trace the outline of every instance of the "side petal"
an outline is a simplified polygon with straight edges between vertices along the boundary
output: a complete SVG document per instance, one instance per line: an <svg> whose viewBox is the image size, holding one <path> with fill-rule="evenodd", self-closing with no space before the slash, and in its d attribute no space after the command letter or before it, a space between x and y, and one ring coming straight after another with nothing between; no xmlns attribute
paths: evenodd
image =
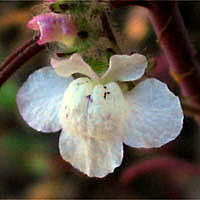
<svg viewBox="0 0 200 200"><path fill-rule="evenodd" d="M23 118L28 124L30 126L35 129L39 131L46 132L55 132L61 129L61 126L59 122L59 116L60 104L62 100L64 93L67 88L69 84L73 79L72 77L67 78L58 77L55 71L52 67L44 67L31 74L28 79L23 85L20 89L17 95L17 103L19 111Z"/></svg>
<svg viewBox="0 0 200 200"><path fill-rule="evenodd" d="M82 58L81 56L77 54L73 54L69 59L56 60L52 58L51 60L51 64L55 69L56 73L60 76L65 77L67 77L75 73L80 73L85 75L93 79L98 79L98 77L97 75L91 68Z"/></svg>
<svg viewBox="0 0 200 200"><path fill-rule="evenodd" d="M144 73L147 66L147 61L145 57L145 56L138 54L134 54L130 56L128 55L115 55L110 58L110 65L107 71L103 76L102 78L107 80L120 81L133 81L138 79L143 76Z"/></svg>
<svg viewBox="0 0 200 200"><path fill-rule="evenodd" d="M179 98L174 95L167 87L167 85L155 79L147 79L139 84L131 91L127 94L126 98L130 106L130 115L128 123L128 130L126 135L125 144L134 147L142 147L146 148L159 147L175 139L179 134L182 128L184 118L182 109L180 103Z"/></svg>
<svg viewBox="0 0 200 200"><path fill-rule="evenodd" d="M98 177L100 178L105 176L109 173L113 172L115 168L121 164L123 156L123 144L112 140L97 140L93 138L89 137L83 137L75 135L72 135L68 133L63 131L60 136L59 147L61 155L65 161L70 162L73 166L89 176L90 177Z"/></svg>

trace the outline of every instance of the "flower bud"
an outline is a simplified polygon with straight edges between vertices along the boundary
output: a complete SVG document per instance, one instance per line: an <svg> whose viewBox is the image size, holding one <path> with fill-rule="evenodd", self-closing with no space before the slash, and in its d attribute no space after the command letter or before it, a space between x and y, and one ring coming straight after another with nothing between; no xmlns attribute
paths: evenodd
<svg viewBox="0 0 200 200"><path fill-rule="evenodd" d="M61 43L67 46L72 46L77 34L77 24L75 18L70 15L58 14L52 12L50 13L46 13L39 15L35 17L31 20L29 22L27 25L29 29L35 30L39 30L40 32L40 39L38 40L38 44L41 45L47 43L56 41Z"/></svg>

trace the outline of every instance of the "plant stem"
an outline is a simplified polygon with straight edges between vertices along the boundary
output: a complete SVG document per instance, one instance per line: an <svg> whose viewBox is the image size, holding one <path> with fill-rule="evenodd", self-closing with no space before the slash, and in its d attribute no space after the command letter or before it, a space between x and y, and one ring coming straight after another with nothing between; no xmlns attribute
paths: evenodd
<svg viewBox="0 0 200 200"><path fill-rule="evenodd" d="M191 106L190 104L182 103L183 109L185 112L186 113L190 114L188 115L199 116L200 118L200 108L199 107Z"/></svg>
<svg viewBox="0 0 200 200"><path fill-rule="evenodd" d="M144 7L149 11L149 17L152 23L158 38L158 41L167 58L168 62L170 66L170 71L172 76L176 80L180 87L183 95L191 103L200 106L200 88L199 67L194 56L194 50L187 31L184 25L184 23L177 5L177 3L175 0L155 1L146 0L142 1L132 0L124 0L126 1L114 0L116 1L111 1L111 5L124 6L136 5Z"/></svg>
<svg viewBox="0 0 200 200"><path fill-rule="evenodd" d="M111 28L109 23L108 18L109 17L106 11L105 11L104 15L101 16L102 25L106 34L109 39L113 44L116 48L118 52L116 53L120 53L121 51L119 47L116 39L113 33L112 28Z"/></svg>
<svg viewBox="0 0 200 200"><path fill-rule="evenodd" d="M157 34L160 45L166 56L170 66L170 70L172 75L179 85L181 89L183 95L192 103L200 105L200 80L198 75L199 71L198 72L199 66L194 57L194 51L182 18L176 2L174 1L152 1L149 9L149 13L150 19L155 29L156 34Z"/></svg>
<svg viewBox="0 0 200 200"><path fill-rule="evenodd" d="M165 172L171 172L171 174L173 174L179 172L185 174L196 176L199 176L200 174L200 167L194 164L186 162L183 160L171 157L165 156L161 157L158 157L143 161L140 163L135 164L124 172L122 175L121 179L121 183L125 185L127 185L136 180L137 178L138 177L143 175L149 172L161 170L163 172L161 173L163 176L167 176Z"/></svg>
<svg viewBox="0 0 200 200"><path fill-rule="evenodd" d="M110 0L110 3L112 7L116 8L123 7L132 6L137 5L135 6L140 6L148 8L150 6L148 2L149 1L141 0Z"/></svg>
<svg viewBox="0 0 200 200"><path fill-rule="evenodd" d="M39 52L45 48L44 45L41 45L41 46L37 44L38 36L34 38L32 38L26 42L25 43L22 47L18 48L13 54L11 54L1 66L0 69L0 88L5 81L18 69L26 62L32 57L39 53Z"/></svg>

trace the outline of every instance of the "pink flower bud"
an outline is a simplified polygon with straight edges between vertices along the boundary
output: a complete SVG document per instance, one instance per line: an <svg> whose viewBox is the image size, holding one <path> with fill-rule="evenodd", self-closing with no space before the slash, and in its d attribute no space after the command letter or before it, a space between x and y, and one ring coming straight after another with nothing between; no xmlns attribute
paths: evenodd
<svg viewBox="0 0 200 200"><path fill-rule="evenodd" d="M39 15L35 17L32 20L31 19L27 25L29 29L35 30L39 30L40 32L40 39L38 40L38 44L41 45L46 43L55 41L60 42L70 47L73 43L77 33L77 25L75 19L70 15L58 14L54 13L50 12L52 13L46 13Z"/></svg>

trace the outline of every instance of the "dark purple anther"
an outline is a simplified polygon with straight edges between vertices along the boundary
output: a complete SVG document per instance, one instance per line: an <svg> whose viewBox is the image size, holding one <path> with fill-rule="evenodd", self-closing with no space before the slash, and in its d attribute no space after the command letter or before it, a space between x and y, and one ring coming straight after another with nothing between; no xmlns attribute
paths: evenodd
<svg viewBox="0 0 200 200"><path fill-rule="evenodd" d="M108 91L109 92L105 92L104 95L104 99L106 99L107 95L111 93Z"/></svg>
<svg viewBox="0 0 200 200"><path fill-rule="evenodd" d="M92 103L93 101L93 99L91 95L85 96L89 99L87 100Z"/></svg>

